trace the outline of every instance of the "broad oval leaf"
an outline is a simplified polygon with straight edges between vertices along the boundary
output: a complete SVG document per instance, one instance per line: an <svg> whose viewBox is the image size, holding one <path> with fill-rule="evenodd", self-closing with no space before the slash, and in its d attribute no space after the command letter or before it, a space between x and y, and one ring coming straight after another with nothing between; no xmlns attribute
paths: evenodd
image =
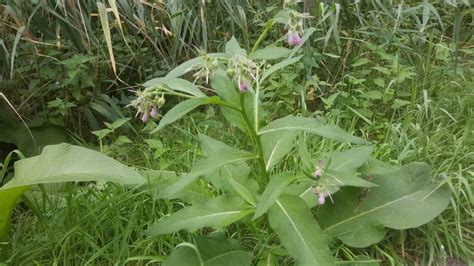
<svg viewBox="0 0 474 266"><path fill-rule="evenodd" d="M196 108L201 105L217 103L220 101L218 96L212 97L205 97L195 98L189 99L180 103L176 105L165 114L160 121L159 125L151 132L154 133L160 130L166 126L178 120L188 113Z"/></svg>
<svg viewBox="0 0 474 266"><path fill-rule="evenodd" d="M127 166L99 152L78 146L63 143L56 145L50 145L45 147L40 155L21 160L15 163L15 177L5 185L0 190L28 185L48 183L73 182L84 181L102 181L113 182L123 184L142 184L146 182L145 178Z"/></svg>
<svg viewBox="0 0 474 266"><path fill-rule="evenodd" d="M365 247L378 242L382 240L385 234L385 227L396 229L406 229L416 227L428 222L439 214L448 206L451 190L445 185L440 185L432 182L430 175L430 167L423 163L412 163L392 171L382 172L378 170L370 170L366 173L378 187L368 189L344 188L333 197L334 204L329 202L323 206L318 213L320 223L326 234L337 237L350 246L359 247Z"/></svg>
<svg viewBox="0 0 474 266"><path fill-rule="evenodd" d="M319 135L323 137L343 142L363 144L368 142L358 137L353 136L345 131L339 127L335 125L326 125L319 120L314 118L296 117L292 116L288 116L273 121L261 129L258 133L260 135L283 130L296 131L304 131L310 133Z"/></svg>
<svg viewBox="0 0 474 266"><path fill-rule="evenodd" d="M275 230L279 237L281 242L287 250L295 259L298 265L335 265L335 261L329 249L322 231L315 219L303 200L296 196L290 195L282 195L275 203L270 210L269 215L270 226Z"/></svg>
<svg viewBox="0 0 474 266"><path fill-rule="evenodd" d="M150 227L146 232L151 235L161 235L176 232L181 230L185 230L192 232L205 227L211 227L217 229L224 227L239 220L253 212L254 210L241 199L235 197L233 198L222 196L207 201L203 203L199 203L182 209L159 221Z"/></svg>

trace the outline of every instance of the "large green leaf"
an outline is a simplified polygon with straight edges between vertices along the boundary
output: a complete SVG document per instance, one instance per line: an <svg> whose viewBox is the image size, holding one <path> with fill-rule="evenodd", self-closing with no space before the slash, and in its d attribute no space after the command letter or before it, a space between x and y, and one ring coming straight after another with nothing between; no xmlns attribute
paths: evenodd
<svg viewBox="0 0 474 266"><path fill-rule="evenodd" d="M282 195L275 203L270 210L269 215L270 226L275 230L279 237L281 242L287 250L295 259L298 265L335 265L335 261L328 247L324 236L318 224L302 199L296 196L290 195Z"/></svg>
<svg viewBox="0 0 474 266"><path fill-rule="evenodd" d="M294 141L297 135L297 132L285 131L277 131L279 132L270 133L263 135L261 138L265 163L265 167L267 171L270 171L274 165L275 165L286 155L292 150L295 144Z"/></svg>
<svg viewBox="0 0 474 266"><path fill-rule="evenodd" d="M213 97L205 97L195 98L189 99L180 103L176 105L165 114L160 121L159 125L151 132L154 133L183 117L185 115L199 106L207 104L215 104L220 102L219 97L215 96Z"/></svg>
<svg viewBox="0 0 474 266"><path fill-rule="evenodd" d="M182 209L159 221L150 227L147 231L148 234L153 235L159 235L171 233L186 229L188 231L192 232L205 227L211 227L217 229L219 229L237 221L255 211L241 199L234 197L234 198L222 196L220 197L214 198L203 203L199 203Z"/></svg>
<svg viewBox="0 0 474 266"><path fill-rule="evenodd" d="M267 211L274 203L283 191L287 186L289 184L295 179L295 176L289 173L283 173L270 177L270 181L267 186L261 197L259 202L255 213L252 219L255 219L267 212Z"/></svg>
<svg viewBox="0 0 474 266"><path fill-rule="evenodd" d="M0 190L0 197L1 201L0 206L0 241L4 241L6 238L9 226L10 221L10 217L15 206L18 201L23 193L24 192L29 189L29 186L21 186L23 187L18 187L2 190Z"/></svg>
<svg viewBox="0 0 474 266"><path fill-rule="evenodd" d="M62 144L46 146L40 155L15 162L15 177L5 185L0 190L28 185L47 183L71 182L86 181L102 181L113 182L123 184L142 184L146 182L145 178L127 166L120 163L113 159L98 152L82 147L63 143Z"/></svg>
<svg viewBox="0 0 474 266"><path fill-rule="evenodd" d="M257 50L249 55L250 58L254 60L271 60L286 57L290 54L291 50L287 48L281 47L270 46L262 49Z"/></svg>
<svg viewBox="0 0 474 266"><path fill-rule="evenodd" d="M319 120L314 118L308 118L300 117L289 116L272 121L258 132L259 135L285 130L293 131L297 130L319 135L323 137L343 142L365 144L368 142L358 137L353 136L345 131L339 127L335 125L326 125Z"/></svg>
<svg viewBox="0 0 474 266"><path fill-rule="evenodd" d="M378 242L382 240L386 231L385 227L396 229L405 229L419 226L428 222L438 215L447 207L450 197L450 190L446 185L440 186L432 181L430 174L430 167L422 163L412 163L392 171L382 172L378 169L367 170L366 175L370 176L373 183L379 186L370 189L344 188L333 197L334 203L326 203L318 213L318 219L325 233L338 238L347 244L356 247L365 247Z"/></svg>
<svg viewBox="0 0 474 266"><path fill-rule="evenodd" d="M252 153L238 150L234 150L229 152L225 151L214 153L210 156L197 162L189 173L181 176L175 183L164 190L160 195L160 197L169 197L178 192L190 184L198 178L198 177L212 172L227 164L237 163L245 161L257 157Z"/></svg>
<svg viewBox="0 0 474 266"><path fill-rule="evenodd" d="M143 84L143 86L148 87L157 87L161 85L165 85L170 89L177 92L183 92L191 95L197 97L204 97L206 96L196 85L189 81L184 79L178 78L160 77L162 78L156 78L148 81Z"/></svg>
<svg viewBox="0 0 474 266"><path fill-rule="evenodd" d="M205 176L214 186L231 194L235 192L252 205L255 206L256 202L254 195L259 189L258 184L254 179L248 179L251 169L245 162L238 162L240 163L226 164ZM215 153L228 152L236 152L235 148L229 146L224 143L201 134L199 137L202 149L205 156L211 156Z"/></svg>
<svg viewBox="0 0 474 266"><path fill-rule="evenodd" d="M233 266L244 266L251 265L252 258L252 254L241 245L237 240L231 239L226 239L220 236L204 237L201 236L196 239L196 246L189 243L180 244L163 265L166 266L218 266L222 265Z"/></svg>
<svg viewBox="0 0 474 266"><path fill-rule="evenodd" d="M247 56L245 55L247 54L245 50L241 48L238 42L235 37L232 37L225 45L225 52L227 56L231 57L235 55Z"/></svg>

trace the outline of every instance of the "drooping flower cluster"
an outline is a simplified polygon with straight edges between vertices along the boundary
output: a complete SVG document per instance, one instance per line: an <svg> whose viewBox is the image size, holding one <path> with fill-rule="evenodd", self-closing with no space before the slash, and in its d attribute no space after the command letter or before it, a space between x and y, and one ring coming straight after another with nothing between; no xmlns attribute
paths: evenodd
<svg viewBox="0 0 474 266"><path fill-rule="evenodd" d="M257 66L253 61L241 55L235 55L229 59L227 69L227 76L232 79L236 82L240 92L244 93L248 91L250 85L250 81L255 79L255 73Z"/></svg>
<svg viewBox="0 0 474 266"><path fill-rule="evenodd" d="M323 161L319 160L315 170L313 173L313 177L314 177L316 182L315 183L312 187L313 192L317 198L318 202L319 205L323 205L325 202L327 196L331 196L328 190L324 184L325 183L320 181L323 176L324 171L323 168Z"/></svg>
<svg viewBox="0 0 474 266"><path fill-rule="evenodd" d="M191 68L191 70L196 72L192 75L195 77L194 83L195 82L199 79L202 79L205 83L206 85L209 84L209 81L217 70L219 66L219 62L217 57L214 57L206 54L203 58L204 58L203 62L201 63L194 64Z"/></svg>
<svg viewBox="0 0 474 266"><path fill-rule="evenodd" d="M296 1L288 0L285 3L285 10L287 11L289 19L285 26L287 38L288 45L293 46L297 46L301 45L302 41L301 36L303 33L303 19L309 17L308 14L302 13L296 11Z"/></svg>
<svg viewBox="0 0 474 266"><path fill-rule="evenodd" d="M132 106L137 109L137 116L141 115L140 116L142 122L146 123L150 117L155 118L158 114L158 109L162 107L166 103L164 98L163 93L160 93L160 89L154 87L152 88L148 88L142 91L135 91L137 97L132 101L130 102L129 106Z"/></svg>

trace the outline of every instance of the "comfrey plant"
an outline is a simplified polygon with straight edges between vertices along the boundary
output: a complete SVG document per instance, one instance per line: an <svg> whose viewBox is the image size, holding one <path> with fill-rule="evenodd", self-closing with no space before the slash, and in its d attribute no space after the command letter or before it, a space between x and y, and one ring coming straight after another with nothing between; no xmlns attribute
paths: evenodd
<svg viewBox="0 0 474 266"><path fill-rule="evenodd" d="M172 108L163 116L155 129L155 133L202 105L217 105L229 124L239 129L248 136L250 151L238 149L204 135L199 136L204 158L196 162L189 172L178 175L164 171L154 171L147 176L157 182L156 194L158 198L179 199L187 203L186 207L159 220L146 231L151 235L170 234L182 230L195 231L207 227L222 229L234 223L246 224L261 231L267 231L270 237L269 250L259 258L254 258L247 252L226 252L233 249L241 251L243 247L228 243L216 250L222 251L220 259L238 261L240 265L246 265L269 256L277 256L271 248L281 244L299 265L335 265L335 259L329 247L330 239L338 239L353 247L364 247L381 241L388 229L403 229L415 227L428 222L446 208L450 197L450 189L431 180L429 167L421 162L399 167L390 166L371 158L372 147L368 141L352 135L335 125L328 125L320 118L289 116L270 121L264 108L271 108L270 104L262 105L268 78L274 73L301 60L302 55L298 55L298 47L288 48L271 45L259 50L256 45L249 53L240 47L236 39L232 38L225 46L225 53L214 53L196 57L175 68L164 77L152 79L144 84L147 89L137 94L137 100L132 103L143 114L149 114L151 108L160 106L157 101L165 95L178 95L186 99ZM180 247L171 255L168 265L189 265L190 260L200 261L204 266L210 252L205 252L207 243L213 242L206 238L193 246L189 243ZM312 134L338 142L353 144L349 150L327 152L313 157L309 152L306 144ZM278 165L294 149L301 167L292 171L281 171ZM288 32L299 33L289 44L301 46L315 29L307 29L303 32L289 24ZM193 74L194 80L201 79L210 84L204 94L201 87L180 77L187 73ZM213 197L208 188L219 191L219 196Z"/></svg>

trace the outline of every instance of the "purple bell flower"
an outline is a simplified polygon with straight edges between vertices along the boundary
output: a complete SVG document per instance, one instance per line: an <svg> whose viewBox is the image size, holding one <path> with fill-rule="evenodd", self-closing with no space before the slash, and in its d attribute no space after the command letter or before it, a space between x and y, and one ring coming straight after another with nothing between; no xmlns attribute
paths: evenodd
<svg viewBox="0 0 474 266"><path fill-rule="evenodd" d="M150 116L153 118L154 118L158 115L157 108L155 107L153 107L150 112Z"/></svg>
<svg viewBox="0 0 474 266"><path fill-rule="evenodd" d="M321 206L322 205L325 203L325 197L324 193L319 193L318 196L318 202Z"/></svg>
<svg viewBox="0 0 474 266"><path fill-rule="evenodd" d="M149 117L148 113L146 112L143 113L141 118L142 122L146 123L148 121Z"/></svg>
<svg viewBox="0 0 474 266"><path fill-rule="evenodd" d="M248 91L248 85L246 81L241 81L239 84L239 88L240 92L244 93Z"/></svg>
<svg viewBox="0 0 474 266"><path fill-rule="evenodd" d="M301 43L302 41L300 36L298 32L294 32L293 35L293 44L297 46L301 45Z"/></svg>

